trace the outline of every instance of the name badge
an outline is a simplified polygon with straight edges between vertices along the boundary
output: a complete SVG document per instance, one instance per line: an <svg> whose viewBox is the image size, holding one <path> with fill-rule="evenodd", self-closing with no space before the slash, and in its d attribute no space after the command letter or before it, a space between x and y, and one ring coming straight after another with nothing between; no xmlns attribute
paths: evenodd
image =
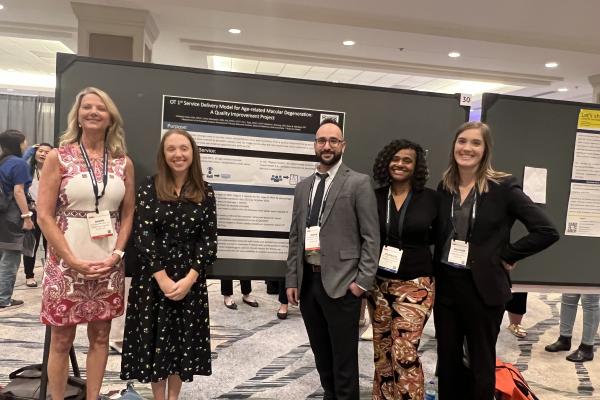
<svg viewBox="0 0 600 400"><path fill-rule="evenodd" d="M401 262L403 250L397 248L392 246L384 246L381 253L379 263L379 268L387 271L397 273Z"/></svg>
<svg viewBox="0 0 600 400"><path fill-rule="evenodd" d="M306 228L305 239L305 251L320 251L320 226L312 226Z"/></svg>
<svg viewBox="0 0 600 400"><path fill-rule="evenodd" d="M96 239L113 236L114 232L112 222L109 211L102 211L97 214L95 213L91 213L87 214L87 218L90 235L92 239Z"/></svg>
<svg viewBox="0 0 600 400"><path fill-rule="evenodd" d="M466 266L468 257L469 250L469 246L468 242L457 240L451 240L451 244L449 253L448 258L448 262L462 266Z"/></svg>

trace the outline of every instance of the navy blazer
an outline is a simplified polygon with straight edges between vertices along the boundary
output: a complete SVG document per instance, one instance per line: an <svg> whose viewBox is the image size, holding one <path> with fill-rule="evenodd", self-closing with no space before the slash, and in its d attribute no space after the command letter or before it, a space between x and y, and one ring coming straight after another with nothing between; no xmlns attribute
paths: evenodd
<svg viewBox="0 0 600 400"><path fill-rule="evenodd" d="M501 260L511 264L543 250L551 245L559 239L559 234L543 210L526 195L515 177L509 176L496 183L488 181L489 190L478 196L475 220L471 234L467 264L471 270L474 283L484 303L489 306L496 306L504 304L511 298L511 286L509 274L502 265ZM440 195L439 224L436 230L436 244L434 256L436 263L436 277L441 278L444 267L440 262L444 245L452 230L451 216L452 194L443 189L441 182L437 190ZM510 233L515 220L522 221L529 233L515 242L510 243ZM444 285L439 280L437 285Z"/></svg>

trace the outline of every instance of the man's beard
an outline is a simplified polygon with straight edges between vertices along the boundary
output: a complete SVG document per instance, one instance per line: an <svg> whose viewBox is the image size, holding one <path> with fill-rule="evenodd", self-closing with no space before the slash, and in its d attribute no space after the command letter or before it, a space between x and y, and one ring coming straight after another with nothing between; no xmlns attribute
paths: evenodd
<svg viewBox="0 0 600 400"><path fill-rule="evenodd" d="M320 163L329 166L334 165L341 159L342 155L341 151L340 153L335 152L329 153L333 155L333 157L329 160L323 159L323 155L328 153L321 152L318 156L317 156Z"/></svg>

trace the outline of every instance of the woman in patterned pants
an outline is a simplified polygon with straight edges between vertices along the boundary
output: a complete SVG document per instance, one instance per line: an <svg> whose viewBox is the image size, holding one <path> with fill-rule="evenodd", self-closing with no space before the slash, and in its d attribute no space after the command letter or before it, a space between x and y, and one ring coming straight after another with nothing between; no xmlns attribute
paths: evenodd
<svg viewBox="0 0 600 400"><path fill-rule="evenodd" d="M380 227L382 250L374 288L370 293L369 300L372 316L375 369L373 399L424 399L424 377L417 351L423 329L432 309L434 298L433 268L430 247L433 239L432 228L438 209L436 192L424 187L428 174L424 151L420 145L406 140L394 140L380 151L373 168L373 177L382 187L376 190Z"/></svg>

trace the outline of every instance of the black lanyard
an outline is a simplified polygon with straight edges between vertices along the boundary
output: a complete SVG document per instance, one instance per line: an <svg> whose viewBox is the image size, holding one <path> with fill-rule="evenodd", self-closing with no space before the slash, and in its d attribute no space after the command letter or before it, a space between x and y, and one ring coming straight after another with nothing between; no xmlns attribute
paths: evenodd
<svg viewBox="0 0 600 400"><path fill-rule="evenodd" d="M331 188L333 182L331 182L326 191L324 195L322 203L319 211L318 226L321 226L322 215L324 211L329 192ZM312 204L312 199L313 195L312 191L315 183L314 177L310 187L309 193L308 210L305 226L306 225L308 228L310 219L310 212ZM326 178L319 178L322 179L328 179ZM331 178L331 175L327 176ZM317 176L315 173L315 177Z"/></svg>
<svg viewBox="0 0 600 400"><path fill-rule="evenodd" d="M477 194L478 192L476 186L471 190L474 190L474 197L470 215L469 224L468 228L466 242L470 242L472 232L476 217L477 199ZM457 234L454 218L455 194L455 193L452 194L451 215L451 219L453 235L453 239L456 240Z"/></svg>
<svg viewBox="0 0 600 400"><path fill-rule="evenodd" d="M95 199L95 210L98 215L99 211L98 207L99 203L99 200L104 196L107 184L108 178L108 150L106 146L104 147L103 168L103 189L101 194L99 196L98 183L94 171L87 153L82 143L80 141L80 149L83 157L90 176L94 193Z"/></svg>
<svg viewBox="0 0 600 400"><path fill-rule="evenodd" d="M412 189L408 194L402 206L401 207L398 225L399 248L402 249L402 235L406 213L413 194ZM391 212L391 208L393 201L393 197L391 188L390 186L388 194L386 212L386 240L390 239L389 238L389 234L391 223L390 218ZM395 208L395 202L394 205Z"/></svg>

